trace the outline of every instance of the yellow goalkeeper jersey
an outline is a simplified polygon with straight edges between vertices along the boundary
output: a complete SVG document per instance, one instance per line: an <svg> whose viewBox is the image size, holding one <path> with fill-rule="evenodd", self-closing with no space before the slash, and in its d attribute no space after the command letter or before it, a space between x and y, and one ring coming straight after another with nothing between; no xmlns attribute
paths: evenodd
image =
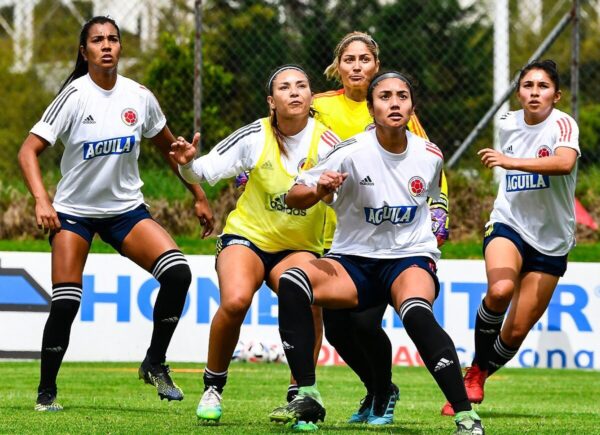
<svg viewBox="0 0 600 435"><path fill-rule="evenodd" d="M340 139L345 140L354 135L364 131L373 124L373 120L368 110L366 101L357 102L345 96L344 89L325 92L314 95L313 106L316 112L315 117L340 137ZM334 210L328 207L326 213L326 219L324 233L324 249L330 249L336 225L336 216ZM407 128L413 133L423 138L429 139L417 116L413 114L410 119ZM441 199L445 204L446 211L448 205L447 197L448 189L445 174L442 173Z"/></svg>

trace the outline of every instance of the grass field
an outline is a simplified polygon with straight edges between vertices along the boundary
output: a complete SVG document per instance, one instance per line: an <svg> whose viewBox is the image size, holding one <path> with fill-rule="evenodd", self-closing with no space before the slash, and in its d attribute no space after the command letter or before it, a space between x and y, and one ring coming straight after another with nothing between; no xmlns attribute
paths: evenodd
<svg viewBox="0 0 600 435"><path fill-rule="evenodd" d="M181 402L160 401L153 388L137 380L137 363L65 363L59 377L59 401L66 409L60 413L36 413L33 408L40 363L35 362L1 362L2 384L0 388L0 433L62 433L147 434L170 433L259 434L291 433L290 429L269 422L267 416L271 409L282 402L287 385L288 369L285 365L238 363L231 364L229 382L224 395L224 415L219 426L198 423L194 412L201 393L201 372L198 364L172 364L174 380L186 391L186 398ZM600 388L599 372L543 369L506 369L490 379L486 385L486 401L477 408L489 434L600 434L598 414L598 392ZM326 422L320 425L320 433L337 434L373 433L378 434L450 434L454 427L452 419L440 416L439 411L444 399L425 368L394 368L394 380L401 388L401 398L395 412L395 423L389 427L376 428L346 424L345 420L354 410L363 392L356 377L345 367L319 367L318 372L319 384L327 409Z"/></svg>

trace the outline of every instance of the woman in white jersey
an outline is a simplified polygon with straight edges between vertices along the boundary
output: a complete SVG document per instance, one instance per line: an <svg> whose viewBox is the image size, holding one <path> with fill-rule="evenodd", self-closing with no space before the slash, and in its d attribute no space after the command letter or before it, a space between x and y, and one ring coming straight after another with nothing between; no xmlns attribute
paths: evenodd
<svg viewBox="0 0 600 435"><path fill-rule="evenodd" d="M359 311L382 304L390 303L399 314L407 332L415 344L425 364L447 398L458 411L456 419L458 433L481 434L483 430L480 419L471 408L462 380L459 361L452 341L435 320L432 310L432 304L439 290L435 264L440 255L435 235L431 232L431 219L426 197L439 198L443 156L437 146L407 131L406 126L414 110L413 92L409 81L397 71L376 74L369 86L367 96L368 105L375 122L375 129L357 135L340 144L314 168L301 174L286 197L288 206L301 209L313 206L323 200L335 209L338 221L331 251L322 258L287 270L281 275L279 286L279 317L280 333L287 359L299 387L299 394L286 406L275 409L269 417L276 422L315 422L325 418L325 409L316 386L315 368L312 353L313 342L311 304L333 309L355 309Z"/></svg>
<svg viewBox="0 0 600 435"><path fill-rule="evenodd" d="M270 116L256 121L238 130L215 146L207 155L194 160L199 134L195 136L191 145L182 138L172 145L172 155L180 165L180 172L187 181L196 183L207 181L212 184L248 170L250 176L234 210L229 214L224 230L217 243L216 268L219 280L220 304L211 324L207 365L204 371L205 389L197 409L197 415L200 420L218 421L222 416L221 396L227 380L228 368L239 337L241 326L254 296L264 280L273 291L277 292L280 273L294 265L306 263L322 254L325 205L321 204L308 210L288 207L285 203L285 196L299 173L315 165L339 140L329 129L311 117L311 90L307 75L299 66L285 65L275 70L268 80L267 88Z"/></svg>
<svg viewBox="0 0 600 435"><path fill-rule="evenodd" d="M153 313L154 327L150 346L139 370L140 378L155 386L161 399L182 400L183 392L171 380L165 361L167 348L183 309L191 277L190 269L183 255L167 232L152 219L145 206L137 164L142 136L149 138L160 150L176 173L176 165L169 157L169 147L174 138L166 125L166 120L157 101L151 92L137 83L118 74L117 70L121 49L120 31L115 22L107 17L93 17L81 30L78 55L75 68L54 100L23 143L18 158L26 183L35 200L35 213L38 226L49 232L52 251L52 299L50 313L43 333L41 356L41 376L35 410L41 411L59 411L63 408L56 401L56 378L69 341L71 326L79 307L82 294L82 274L93 236L97 233L123 255L153 274L160 286ZM38 156L48 147L54 145L59 138L65 147L61 163L62 176L53 203L43 185ZM213 217L202 188L187 185L196 197L195 210L204 228L203 237L212 231Z"/></svg>
<svg viewBox="0 0 600 435"><path fill-rule="evenodd" d="M501 181L490 219L486 227L483 245L488 283L487 292L478 310L475 325L475 354L472 365L465 375L465 383L470 401L479 404L484 398L484 385L486 378L498 370L514 357L528 333L546 310L559 279L566 271L568 254L575 243L575 222L574 199L576 176L576 162L580 152L578 141L578 126L570 116L554 107L561 97L557 67L552 60L529 63L520 73L516 95L523 109L502 115L499 127L501 150L485 149L479 151L482 163L489 168L500 167L506 170ZM453 415L453 408L447 403L441 411L446 415Z"/></svg>
<svg viewBox="0 0 600 435"><path fill-rule="evenodd" d="M371 425L383 425L393 423L394 406L399 396L399 389L392 382L392 346L388 336L381 325L387 306L381 305L364 311L323 309L324 335L350 368L358 375L367 390L367 394L361 401L357 411L352 414L348 423L367 423ZM326 77L342 84L342 89L316 94L312 105L318 113L314 115L344 140L373 127L373 119L367 106L366 97L369 83L379 69L379 47L375 40L367 33L354 31L343 36L335 48L332 62L325 70ZM448 208L446 183L443 175L441 200L436 203L430 202L430 207L434 233L438 240L438 246L442 245L449 235L447 214ZM324 238L326 251L330 249L335 227L335 212L328 207ZM427 140L427 136L415 112L406 126L409 131Z"/></svg>

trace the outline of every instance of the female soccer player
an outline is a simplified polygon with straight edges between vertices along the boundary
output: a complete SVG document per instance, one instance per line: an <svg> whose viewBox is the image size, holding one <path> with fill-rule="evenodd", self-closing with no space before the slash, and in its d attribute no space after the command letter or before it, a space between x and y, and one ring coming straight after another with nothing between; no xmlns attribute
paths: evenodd
<svg viewBox="0 0 600 435"><path fill-rule="evenodd" d="M516 95L523 109L502 115L499 129L501 152L490 149L479 150L482 162L487 168L500 167L507 171L501 181L490 219L486 227L483 245L488 283L488 290L477 312L475 327L475 354L472 365L467 371L464 380L469 400L478 404L484 399L484 381L513 358L530 330L535 325L547 308L560 277L564 275L567 267L567 255L575 244L575 222L574 199L577 166L576 162L580 152L578 141L578 126L570 116L554 107L561 97L557 67L553 60L531 62L520 73ZM446 415L453 415L453 408L447 403L441 411Z"/></svg>
<svg viewBox="0 0 600 435"><path fill-rule="evenodd" d="M264 280L273 291L277 292L280 274L294 265L306 263L322 254L325 205L321 204L307 210L288 207L285 203L285 196L299 173L315 165L339 140L331 131L310 116L312 96L308 76L299 66L285 65L275 70L268 81L267 88L270 117L258 120L236 131L213 148L209 154L193 161L199 136L195 136L192 145L181 138L172 147L172 155L179 164L181 173L187 181L197 183L205 180L212 184L221 179L232 177L243 171L249 171L248 181L234 211L228 216L224 232L218 240L216 264L221 298L219 307L212 321L209 341L208 360L204 373L205 390L197 409L198 419L217 421L222 417L221 396L226 383L229 364L239 336L241 326L254 295Z"/></svg>
<svg viewBox="0 0 600 435"><path fill-rule="evenodd" d="M348 310L323 310L326 338L359 377L367 389L367 393L356 412L348 420L352 423L367 422L374 425L389 424L393 422L394 407L399 395L398 389L392 382L392 348L389 338L381 326L387 305L381 305L359 312ZM342 83L341 89L315 95L313 105L317 112L316 117L329 127L343 140L373 127L373 119L367 106L366 96L369 83L379 69L379 46L369 34L361 32L351 32L344 36L336 46L332 63L325 70L326 77ZM440 200L430 206L434 232L440 245L448 238L447 203L447 187L443 176ZM325 231L325 250L330 249L335 229L336 216L334 210L328 207ZM408 130L426 140L427 136L414 112L407 123Z"/></svg>
<svg viewBox="0 0 600 435"><path fill-rule="evenodd" d="M432 304L439 290L435 264L440 254L432 231L427 196L439 198L443 157L438 147L407 131L406 127L414 108L412 87L406 78L397 71L377 74L369 85L367 96L368 105L375 122L375 129L355 136L335 147L321 163L300 175L286 198L287 205L301 210L325 200L335 209L338 221L331 251L324 257L287 270L281 275L279 286L279 316L280 333L288 361L300 388L297 397L286 406L275 409L269 417L278 422L310 423L325 419L325 411L317 388L312 350L313 342L311 304L333 309L355 309L359 311L373 306L391 304L399 314L409 335L415 344L424 362L445 395L458 411L456 418L457 433L482 434L483 430L480 419L472 409L462 382L459 361L452 341L435 320L432 310Z"/></svg>
<svg viewBox="0 0 600 435"><path fill-rule="evenodd" d="M139 371L140 378L155 386L161 399L182 400L184 392L171 381L168 366L164 364L166 351L181 314L191 279L191 273L185 258L171 237L148 213L142 193L137 161L142 136L149 138L161 151L176 172L177 167L168 155L173 136L166 125L166 120L154 95L141 85L116 73L121 51L120 31L116 23L108 17L97 16L88 21L81 30L79 51L74 71L67 79L60 92L23 143L18 158L26 182L35 202L35 211L38 227L50 232L52 251L52 299L50 312L43 334L41 356L41 376L35 409L39 411L58 411L63 408L56 401L57 390L56 378L69 342L70 329L79 307L82 294L82 273L93 237L96 232L119 252L153 274L160 286L154 309L154 328L149 349ZM42 181L38 157L47 147L55 144L58 137L65 146L61 164L62 176L52 203ZM214 224L212 214L203 191L199 186L188 186L196 197L195 210L204 227L203 237L211 232Z"/></svg>

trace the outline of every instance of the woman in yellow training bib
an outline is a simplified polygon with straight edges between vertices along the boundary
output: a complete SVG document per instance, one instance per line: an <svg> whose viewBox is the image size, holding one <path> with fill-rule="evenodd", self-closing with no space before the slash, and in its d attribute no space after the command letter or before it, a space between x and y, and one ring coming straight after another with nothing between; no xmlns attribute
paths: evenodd
<svg viewBox="0 0 600 435"><path fill-rule="evenodd" d="M309 80L305 72L297 65L285 65L275 70L268 81L267 88L270 116L256 121L238 130L215 146L207 155L194 160L199 134L195 135L192 145L180 137L172 146L171 156L179 163L182 176L191 183L206 181L213 184L221 179L233 177L248 170L250 177L234 211L229 214L223 234L218 239L216 264L221 298L219 307L211 324L207 365L204 372L205 389L197 409L197 415L200 420L217 421L221 418L221 396L227 380L228 367L239 336L240 329L254 295L264 280L273 291L277 292L280 275L289 267L307 262L320 256L323 251L323 224L326 205L322 203L304 211L285 206L285 196L299 173L315 165L339 140L335 134L311 116L312 95Z"/></svg>
<svg viewBox="0 0 600 435"><path fill-rule="evenodd" d="M397 386L392 384L391 370L392 356L391 342L381 326L386 307L382 305L358 313L347 310L323 310L326 338L364 383L367 392L358 409L348 420L353 423L366 422L373 424L391 424L392 407L388 406L392 397L398 394ZM369 34L361 32L351 32L343 37L336 46L332 63L325 69L325 75L330 79L334 79L344 86L340 89L314 95L313 106L316 111L316 118L330 128L343 140L374 127L373 119L368 110L366 97L369 84L379 69L379 46ZM434 232L440 246L448 237L447 214L447 184L443 176L441 199L430 205ZM328 207L326 218L324 241L326 250L330 249L335 229L336 221L335 211ZM427 139L426 133L414 113L410 118L407 127L412 133Z"/></svg>

